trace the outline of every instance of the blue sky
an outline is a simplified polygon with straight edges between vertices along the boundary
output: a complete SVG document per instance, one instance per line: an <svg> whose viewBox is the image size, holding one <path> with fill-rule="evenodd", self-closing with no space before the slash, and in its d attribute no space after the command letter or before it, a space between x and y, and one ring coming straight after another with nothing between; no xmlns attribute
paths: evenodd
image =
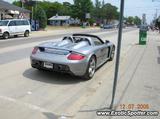
<svg viewBox="0 0 160 119"><path fill-rule="evenodd" d="M160 0L154 0L154 2L151 1L153 0L125 0L125 7L124 16L137 16L141 17L143 13L146 13L148 23L152 20L155 15L156 11L156 9L158 9L157 12L158 10L158 15L160 15L159 12L160 14L160 7L157 6L160 6ZM120 3L120 0L105 0L105 3L109 3L108 2L119 7ZM73 0L47 0L49 1L53 1L53 2L55 1L62 2L66 1L72 3L73 3ZM4 1L12 2L15 0L6 0ZM92 0L93 2L96 0Z"/></svg>

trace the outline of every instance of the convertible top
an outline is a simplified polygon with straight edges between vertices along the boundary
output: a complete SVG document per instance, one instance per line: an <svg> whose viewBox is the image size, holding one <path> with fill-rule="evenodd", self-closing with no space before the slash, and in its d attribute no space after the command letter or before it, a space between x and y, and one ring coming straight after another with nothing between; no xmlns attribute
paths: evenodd
<svg viewBox="0 0 160 119"><path fill-rule="evenodd" d="M103 42L102 39L95 35L87 34L74 34L71 36L81 36L92 37L96 38Z"/></svg>

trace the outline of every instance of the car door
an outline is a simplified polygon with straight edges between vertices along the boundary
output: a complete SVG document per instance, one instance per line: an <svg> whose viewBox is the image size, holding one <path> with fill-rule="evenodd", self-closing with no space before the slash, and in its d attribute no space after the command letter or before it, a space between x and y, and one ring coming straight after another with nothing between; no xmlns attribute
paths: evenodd
<svg viewBox="0 0 160 119"><path fill-rule="evenodd" d="M96 55L98 59L97 60L97 64L99 64L103 63L106 58L107 54L106 55L107 50L108 50L106 46L102 41L97 38L92 38L92 39L97 50L96 51Z"/></svg>
<svg viewBox="0 0 160 119"><path fill-rule="evenodd" d="M24 33L26 29L25 20L21 20L20 23L19 31L21 34L25 34Z"/></svg>
<svg viewBox="0 0 160 119"><path fill-rule="evenodd" d="M108 56L109 50L109 46L108 48L107 44L104 43L102 46L102 60L105 61L107 60L109 55Z"/></svg>
<svg viewBox="0 0 160 119"><path fill-rule="evenodd" d="M13 19L13 21L10 21L9 25L8 23L9 34L12 35L16 34L17 32L16 23Z"/></svg>
<svg viewBox="0 0 160 119"><path fill-rule="evenodd" d="M21 34L24 33L24 29L23 20L16 20L17 30L17 34Z"/></svg>
<svg viewBox="0 0 160 119"><path fill-rule="evenodd" d="M96 47L95 50L96 48L95 52L97 60L97 65L100 65L102 63L103 59L102 57L103 55L102 56L103 49L101 45L97 46L94 47Z"/></svg>
<svg viewBox="0 0 160 119"><path fill-rule="evenodd" d="M29 21L28 20L24 20L23 23L23 28L24 32L27 30L29 30L29 33L31 28Z"/></svg>

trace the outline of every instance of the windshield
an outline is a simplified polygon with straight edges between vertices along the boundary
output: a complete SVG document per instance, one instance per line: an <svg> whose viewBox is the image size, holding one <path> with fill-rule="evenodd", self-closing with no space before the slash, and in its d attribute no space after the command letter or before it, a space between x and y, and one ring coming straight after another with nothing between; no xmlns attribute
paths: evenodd
<svg viewBox="0 0 160 119"><path fill-rule="evenodd" d="M7 25L9 21L0 21L0 26L7 26Z"/></svg>

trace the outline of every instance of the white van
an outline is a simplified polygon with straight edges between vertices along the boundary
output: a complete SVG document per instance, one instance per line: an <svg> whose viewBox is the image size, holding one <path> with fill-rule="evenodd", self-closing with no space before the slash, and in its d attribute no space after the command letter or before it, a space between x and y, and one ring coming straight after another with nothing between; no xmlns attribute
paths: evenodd
<svg viewBox="0 0 160 119"><path fill-rule="evenodd" d="M24 35L26 37L28 37L31 31L31 27L29 21L24 19L13 19L11 20L0 20L0 36L1 36L5 39L9 38L9 36L13 36Z"/></svg>

